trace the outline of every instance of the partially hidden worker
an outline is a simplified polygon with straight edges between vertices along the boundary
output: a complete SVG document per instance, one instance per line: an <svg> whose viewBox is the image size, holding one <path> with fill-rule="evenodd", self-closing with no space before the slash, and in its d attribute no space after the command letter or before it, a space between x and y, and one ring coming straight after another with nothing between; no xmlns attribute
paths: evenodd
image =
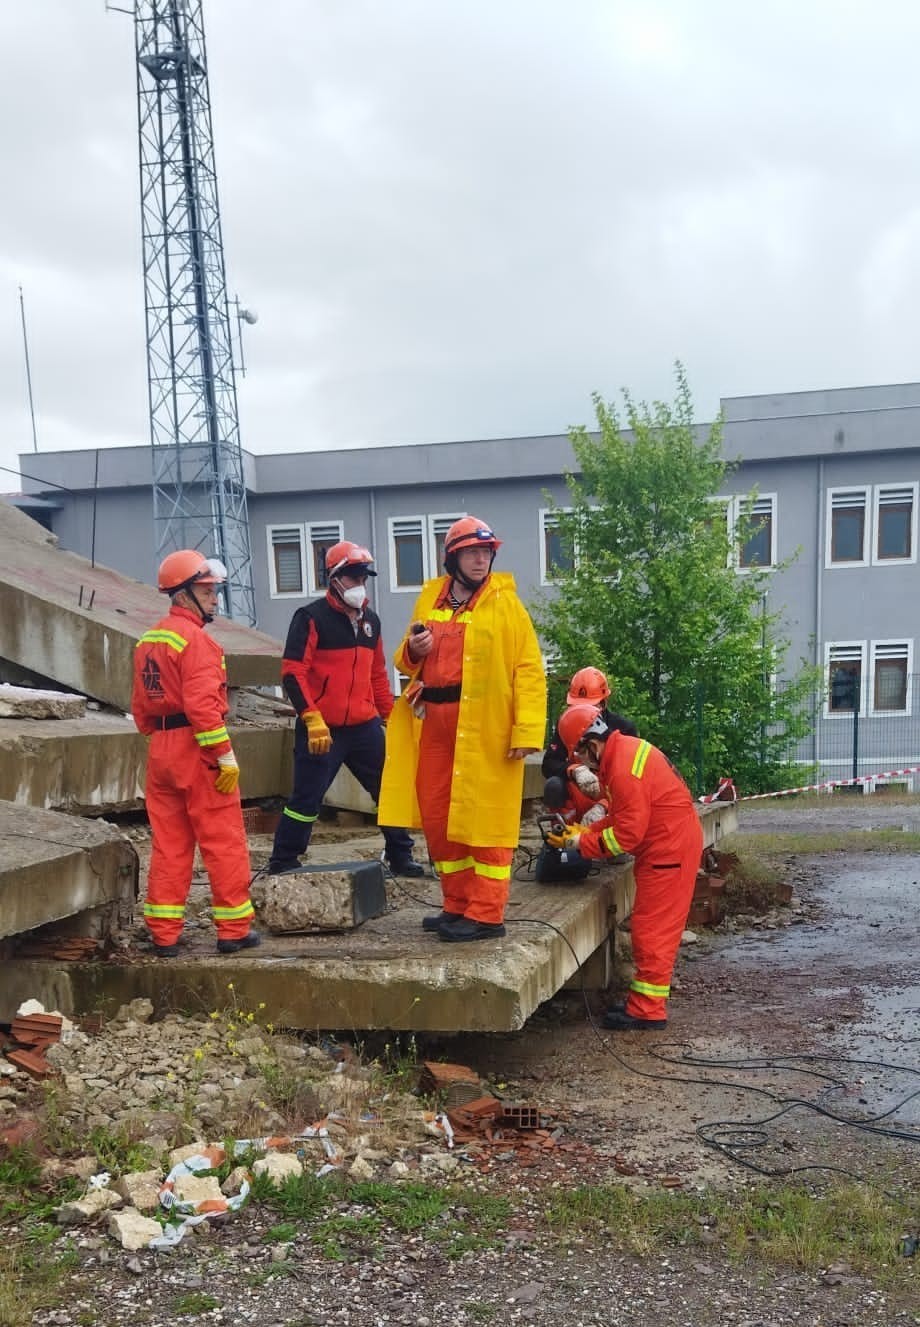
<svg viewBox="0 0 920 1327"><path fill-rule="evenodd" d="M589 825L604 817L609 809L595 772L568 754L557 725L545 750L541 768L545 780L544 803L548 809L559 814L568 822ZM607 677L598 667L586 666L576 671L571 679L566 699L567 707L587 703L593 705L604 718L609 728L637 737L638 730L632 721L610 710L608 704L612 692Z"/></svg>
<svg viewBox="0 0 920 1327"><path fill-rule="evenodd" d="M366 591L368 579L377 575L369 549L345 539L331 546L324 555L328 586L325 596L295 611L289 627L282 664L282 685L298 717L295 727L293 788L275 834L271 857L266 869L272 874L300 870L300 856L306 852L326 792L342 765L346 766L374 801L378 802L385 752L385 725L394 704L382 643L380 619L370 606ZM394 875L424 876L425 868L412 859L413 841L407 830L378 817L386 860Z"/></svg>
<svg viewBox="0 0 920 1327"><path fill-rule="evenodd" d="M455 522L447 532L444 547L445 575L425 583L415 605L412 624L396 653L396 664L410 681L391 714L380 806L382 818L422 828L441 884L443 904L441 913L424 918L423 927L449 942L485 940L503 935L513 855L519 839L525 756L542 748L546 719L546 682L540 649L531 619L516 592L513 576L491 570L501 542L484 522L470 515Z"/></svg>
<svg viewBox="0 0 920 1327"><path fill-rule="evenodd" d="M158 569L158 589L170 598L169 613L139 639L134 652L132 715L139 731L150 737L144 798L153 838L144 916L158 958L176 957L192 878L196 842L210 880L218 953L227 954L258 946L261 936L250 927L255 912L249 896L250 862L239 793L239 768L225 724L228 707L226 667L221 647L204 629L218 610L218 588L228 577L222 564L190 549L169 553Z"/></svg>
<svg viewBox="0 0 920 1327"><path fill-rule="evenodd" d="M559 733L569 752L595 772L610 807L608 815L588 827L572 825L549 839L553 846L574 849L588 859L609 859L628 852L634 855L635 900L631 918L631 937L635 972L625 1004L612 1006L603 1017L603 1026L616 1031L664 1029L672 974L693 894L703 848L701 824L688 787L664 754L648 742L615 730L592 704L579 704L564 711L559 720Z"/></svg>

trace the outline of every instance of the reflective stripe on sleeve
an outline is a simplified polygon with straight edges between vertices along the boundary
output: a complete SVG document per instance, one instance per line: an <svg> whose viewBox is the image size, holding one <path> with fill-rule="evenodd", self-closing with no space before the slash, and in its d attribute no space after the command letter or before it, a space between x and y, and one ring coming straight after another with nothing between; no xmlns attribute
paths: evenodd
<svg viewBox="0 0 920 1327"><path fill-rule="evenodd" d="M607 827L601 833L601 840L605 847L611 855L616 856L621 854L625 851L617 839L612 827Z"/></svg>
<svg viewBox="0 0 920 1327"><path fill-rule="evenodd" d="M212 746L230 740L226 727L221 727L215 730L209 730L195 733L195 739L199 746L204 747Z"/></svg>
<svg viewBox="0 0 920 1327"><path fill-rule="evenodd" d="M631 770L632 775L638 778L642 778L651 749L651 744L646 741L642 741L636 751Z"/></svg>
<svg viewBox="0 0 920 1327"><path fill-rule="evenodd" d="M189 642L177 634L166 630L151 630L144 634L137 643L136 648L146 643L163 643L181 654Z"/></svg>

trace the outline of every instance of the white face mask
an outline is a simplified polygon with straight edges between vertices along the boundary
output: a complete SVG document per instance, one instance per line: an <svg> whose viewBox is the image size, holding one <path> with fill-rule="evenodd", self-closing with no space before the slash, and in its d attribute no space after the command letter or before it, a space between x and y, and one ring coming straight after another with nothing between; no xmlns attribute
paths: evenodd
<svg viewBox="0 0 920 1327"><path fill-rule="evenodd" d="M365 586L359 585L341 589L341 596L345 604L355 609L360 610L364 605L366 598Z"/></svg>

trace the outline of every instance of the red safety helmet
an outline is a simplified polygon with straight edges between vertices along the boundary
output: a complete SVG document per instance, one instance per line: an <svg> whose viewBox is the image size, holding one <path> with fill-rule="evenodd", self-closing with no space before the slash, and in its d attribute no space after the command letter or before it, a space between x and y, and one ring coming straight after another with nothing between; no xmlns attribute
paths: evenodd
<svg viewBox="0 0 920 1327"><path fill-rule="evenodd" d="M178 550L166 556L160 565L158 573L158 588L162 593L173 594L194 584L224 584L227 579L227 571L222 562L214 558L206 558L199 552L192 550Z"/></svg>
<svg viewBox="0 0 920 1327"><path fill-rule="evenodd" d="M559 735L570 755L574 754L578 746L589 736L608 737L607 724L593 704L581 702L566 709L559 718L558 725Z"/></svg>
<svg viewBox="0 0 920 1327"><path fill-rule="evenodd" d="M367 548L350 541L345 540L335 544L328 549L325 556L325 566L329 579L342 572L364 573L375 577L377 573L373 568L373 555Z"/></svg>
<svg viewBox="0 0 920 1327"><path fill-rule="evenodd" d="M484 547L491 548L493 556L502 543L485 523L473 516L467 516L458 520L448 529L444 543L445 563L447 558L461 549L471 547Z"/></svg>
<svg viewBox="0 0 920 1327"><path fill-rule="evenodd" d="M571 706L586 702L599 707L612 693L606 677L602 671L592 666L587 666L577 671L572 677L566 699L567 705Z"/></svg>

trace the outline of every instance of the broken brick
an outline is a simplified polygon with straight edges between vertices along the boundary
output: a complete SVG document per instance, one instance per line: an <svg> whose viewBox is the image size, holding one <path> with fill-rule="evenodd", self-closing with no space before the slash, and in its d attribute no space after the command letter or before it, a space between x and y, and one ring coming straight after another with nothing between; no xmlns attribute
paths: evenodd
<svg viewBox="0 0 920 1327"><path fill-rule="evenodd" d="M452 1083L459 1081L479 1083L479 1076L468 1066L450 1063L433 1061L423 1061L419 1084L421 1090L425 1092L439 1092L444 1090Z"/></svg>
<svg viewBox="0 0 920 1327"><path fill-rule="evenodd" d="M16 1049L6 1053L6 1059L31 1077L38 1079L51 1075L52 1071L51 1067L44 1058L44 1054L26 1049Z"/></svg>

